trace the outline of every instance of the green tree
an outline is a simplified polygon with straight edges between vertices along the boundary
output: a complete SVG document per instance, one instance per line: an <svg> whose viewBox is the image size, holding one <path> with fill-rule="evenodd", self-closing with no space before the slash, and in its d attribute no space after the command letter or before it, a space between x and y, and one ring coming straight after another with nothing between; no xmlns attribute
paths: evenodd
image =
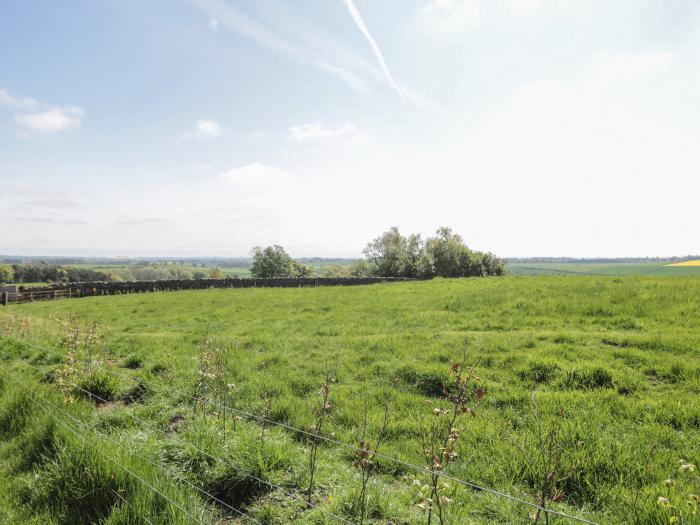
<svg viewBox="0 0 700 525"><path fill-rule="evenodd" d="M312 268L297 261L292 259L291 263L291 267L289 277L296 278L309 278L314 276L314 272Z"/></svg>
<svg viewBox="0 0 700 525"><path fill-rule="evenodd" d="M422 250L422 242L419 235L413 235L408 238L402 236L397 226L392 228L367 244L363 253L372 267L372 273L377 276L388 277L411 277L416 276L416 263Z"/></svg>
<svg viewBox="0 0 700 525"><path fill-rule="evenodd" d="M492 254L473 251L466 246L461 236L453 232L450 228L442 227L437 230L435 236L429 238L424 242L418 234L403 237L397 227L392 228L370 242L363 251L371 275L386 277L413 277L428 278L436 276L447 277L481 276L504 275L506 271L505 262Z"/></svg>
<svg viewBox="0 0 700 525"><path fill-rule="evenodd" d="M435 275L443 277L490 276L499 276L507 274L505 261L490 253L477 252L470 249L465 245L461 236L452 232L451 228L441 227L436 232L436 236L428 239L426 243L426 256L432 263Z"/></svg>
<svg viewBox="0 0 700 525"><path fill-rule="evenodd" d="M351 277L360 278L371 277L374 275L372 266L368 262L364 260L357 260L352 262L349 266L348 270Z"/></svg>
<svg viewBox="0 0 700 525"><path fill-rule="evenodd" d="M351 276L350 265L332 264L324 267L323 269L322 276L326 278L342 278Z"/></svg>
<svg viewBox="0 0 700 525"><path fill-rule="evenodd" d="M10 283L14 281L14 273L12 267L8 265L0 265L0 283Z"/></svg>
<svg viewBox="0 0 700 525"><path fill-rule="evenodd" d="M256 247L252 249L253 261L251 269L251 273L254 278L297 278L312 277L313 271L311 268L296 261L289 256L282 246L274 245L264 248Z"/></svg>
<svg viewBox="0 0 700 525"><path fill-rule="evenodd" d="M472 251L467 248L462 239L458 234L453 233L451 229L446 227L441 227L436 232L436 236L428 239L426 243L426 250L432 260L435 274L442 277L457 277L471 275L473 271L474 255Z"/></svg>

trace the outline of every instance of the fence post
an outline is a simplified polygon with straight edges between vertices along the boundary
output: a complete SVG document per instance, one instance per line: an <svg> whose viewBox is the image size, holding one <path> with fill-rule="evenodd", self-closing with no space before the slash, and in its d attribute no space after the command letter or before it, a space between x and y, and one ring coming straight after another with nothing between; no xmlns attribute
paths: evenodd
<svg viewBox="0 0 700 525"><path fill-rule="evenodd" d="M9 299L9 292L5 291L6 292L3 292L3 303L6 307L8 305Z"/></svg>

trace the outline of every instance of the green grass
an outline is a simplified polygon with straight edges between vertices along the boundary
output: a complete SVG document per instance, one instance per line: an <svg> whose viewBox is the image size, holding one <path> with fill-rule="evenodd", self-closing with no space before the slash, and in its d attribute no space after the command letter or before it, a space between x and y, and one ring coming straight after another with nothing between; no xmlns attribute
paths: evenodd
<svg viewBox="0 0 700 525"><path fill-rule="evenodd" d="M270 418L306 430L313 425L312 407L327 363L338 366L336 383L331 386L331 410L325 433L347 443L357 444L365 401L369 401L369 441L375 440L385 402L392 407L384 453L415 465L424 462L418 437L421 418L432 418L432 408L444 405L440 389L449 376L450 362L459 358L468 340L468 362L476 362L486 395L476 417L464 419L457 460L447 468L450 475L509 493L534 503L541 474L538 440L546 433L562 448L561 502L551 504L554 508L603 523L667 523L674 514L686 523L700 523L685 501L690 493L698 494L700 483L693 473L679 470L679 461L700 462L700 278L571 276L441 280L344 288L206 290L90 298L18 305L0 310L0 320L8 334L0 345L6 360L3 366L52 392L67 349L61 346L56 317L98 323L103 333L97 361L121 379L108 380L98 372L80 372L82 384L109 393L114 401L105 407L74 396L81 415L92 427L130 444L130 451L141 453L175 472L172 489L194 496L181 481L185 479L267 523L334 523L324 510L356 520L359 475L349 451L333 444L321 446L315 511L284 495L283 491L302 497L307 482L308 440L281 428L268 428L263 443L259 424L242 419L224 440L216 414L193 417L193 407L185 393L193 394L197 379L196 347L208 333L231 352L230 374L236 406L260 414L263 391L271 398ZM372 523L425 523L414 479L425 482L427 476L380 458L370 488L369 515ZM448 523L530 523L528 507L450 483ZM18 409L6 422L0 409L0 439L16 440L27 420ZM72 463L56 463L50 475L71 478ZM252 481L236 469L246 470L284 490ZM19 315L28 316L29 336L18 335ZM132 414L174 435L167 437L133 419ZM24 509L21 494L0 507ZM657 504L658 496L670 497L673 509ZM14 484L14 472L7 471L0 483ZM221 509L212 504L207 512L213 520ZM62 517L37 506L59 524Z"/></svg>
<svg viewBox="0 0 700 525"><path fill-rule="evenodd" d="M508 271L514 275L593 275L626 276L642 275L655 276L700 276L700 267L670 267L663 263L532 263L508 263Z"/></svg>

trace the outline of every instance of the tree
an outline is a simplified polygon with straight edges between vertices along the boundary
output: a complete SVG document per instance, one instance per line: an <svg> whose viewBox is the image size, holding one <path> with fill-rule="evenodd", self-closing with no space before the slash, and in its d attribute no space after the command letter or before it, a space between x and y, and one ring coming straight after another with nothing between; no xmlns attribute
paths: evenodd
<svg viewBox="0 0 700 525"><path fill-rule="evenodd" d="M303 264L297 261L292 259L291 264L291 268L289 277L296 278L308 278L313 277L314 273L313 269L309 266Z"/></svg>
<svg viewBox="0 0 700 525"><path fill-rule="evenodd" d="M415 264L422 248L422 242L419 236L414 235L408 238L401 235L398 227L393 227L367 244L363 252L372 267L372 274L379 276L402 277L412 277L416 274Z"/></svg>
<svg viewBox="0 0 700 525"><path fill-rule="evenodd" d="M483 253L482 256L482 266L484 270L484 275L489 276L502 276L507 274L506 263L504 259L498 257L492 253Z"/></svg>
<svg viewBox="0 0 700 525"><path fill-rule="evenodd" d="M473 251L466 246L461 236L453 232L450 228L442 227L437 230L435 236L429 238L424 242L418 234L403 237L396 226L369 242L363 252L371 275L386 277L413 277L428 278L436 276L445 277L486 276L504 275L506 271L505 261L492 254Z"/></svg>
<svg viewBox="0 0 700 525"><path fill-rule="evenodd" d="M428 239L425 250L429 253L433 263L435 274L444 277L456 277L468 275L472 275L471 264L472 266L473 253L465 246L461 237L457 234L453 233L451 229L446 227L441 227L436 232L436 236Z"/></svg>
<svg viewBox="0 0 700 525"><path fill-rule="evenodd" d="M14 273L12 267L5 265L0 265L0 283L10 283L14 281Z"/></svg>
<svg viewBox="0 0 700 525"><path fill-rule="evenodd" d="M373 270L371 265L367 261L363 260L356 260L351 263L348 270L351 277L360 278L373 277Z"/></svg>
<svg viewBox="0 0 700 525"><path fill-rule="evenodd" d="M297 278L312 277L313 271L311 268L296 261L289 256L282 246L274 245L264 248L256 247L252 249L253 261L251 269L251 273L254 278Z"/></svg>
<svg viewBox="0 0 700 525"><path fill-rule="evenodd" d="M330 264L323 268L322 276L326 278L343 278L351 276L350 269L349 265L334 264Z"/></svg>

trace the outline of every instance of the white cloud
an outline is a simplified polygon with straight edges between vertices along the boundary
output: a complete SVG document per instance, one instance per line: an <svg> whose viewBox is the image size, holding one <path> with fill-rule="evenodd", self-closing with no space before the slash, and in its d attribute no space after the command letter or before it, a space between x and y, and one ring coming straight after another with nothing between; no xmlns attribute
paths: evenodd
<svg viewBox="0 0 700 525"><path fill-rule="evenodd" d="M0 89L0 105L8 106L13 104L14 102L14 98L12 97L7 89Z"/></svg>
<svg viewBox="0 0 700 525"><path fill-rule="evenodd" d="M187 130L183 133L183 138L194 138L202 140L219 138L222 134L222 129L218 122L208 119L203 119L197 121L193 129Z"/></svg>
<svg viewBox="0 0 700 525"><path fill-rule="evenodd" d="M40 104L35 99L28 97L19 98L12 96L10 92L5 88L0 90L0 106L5 106L13 109L22 110L31 110L37 108Z"/></svg>
<svg viewBox="0 0 700 525"><path fill-rule="evenodd" d="M29 97L15 97L6 89L0 89L0 107L5 107L15 112L14 120L22 129L22 134L49 134L79 128L85 112L81 108L74 106L51 106Z"/></svg>
<svg viewBox="0 0 700 525"><path fill-rule="evenodd" d="M254 163L245 166L228 170L219 174L219 178L240 187L252 188L259 187L274 187L286 185L291 181L288 173L281 169L259 163Z"/></svg>
<svg viewBox="0 0 700 525"><path fill-rule="evenodd" d="M289 38L281 32L274 31L261 22L237 9L233 6L219 0L192 0L212 17L217 19L219 24L273 51L286 55L299 63L317 68L334 77L345 82L357 91L363 94L368 94L372 92L367 83L363 78L346 68L343 62L337 61L333 63L329 62L327 56Z"/></svg>
<svg viewBox="0 0 700 525"><path fill-rule="evenodd" d="M208 24L208 25L213 31L217 31L218 29L219 24L219 20L215 17L210 17Z"/></svg>
<svg viewBox="0 0 700 525"><path fill-rule="evenodd" d="M289 140L293 143L300 145L312 145L327 144L330 142L341 142L345 144L356 144L365 142L374 138L376 132L371 128L359 129L354 124L347 122L337 128L329 127L320 122L290 127Z"/></svg>
<svg viewBox="0 0 700 525"><path fill-rule="evenodd" d="M84 111L80 108L76 107L54 107L46 110L32 113L20 113L15 116L15 122L29 132L40 134L51 134L78 128L84 115Z"/></svg>

